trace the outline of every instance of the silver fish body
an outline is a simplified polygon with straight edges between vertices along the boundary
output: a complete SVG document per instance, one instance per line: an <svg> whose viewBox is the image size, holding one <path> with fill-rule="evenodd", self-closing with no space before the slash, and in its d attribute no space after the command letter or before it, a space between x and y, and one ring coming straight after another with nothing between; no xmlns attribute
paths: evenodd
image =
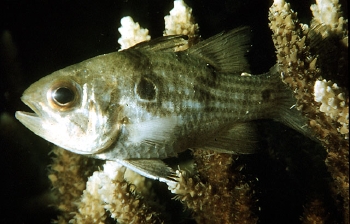
<svg viewBox="0 0 350 224"><path fill-rule="evenodd" d="M247 72L248 64L243 56L247 53L250 31L246 28L240 28L226 33L222 33L199 43L186 51L174 52L173 48L186 41L182 36L165 37L137 45L129 49L99 56L65 68L45 77L33 84L24 93L21 100L36 113L17 112L16 117L34 133L59 146L76 153L89 155L97 158L118 161L147 176L158 178L164 174L154 173L145 165L156 160L175 156L180 152L189 148L206 148L228 153L253 153L254 132L246 122L258 119L276 119L300 130L300 119L295 119L289 108L293 105L291 92L287 90L273 69L268 73L256 76L241 76L241 72Z"/></svg>

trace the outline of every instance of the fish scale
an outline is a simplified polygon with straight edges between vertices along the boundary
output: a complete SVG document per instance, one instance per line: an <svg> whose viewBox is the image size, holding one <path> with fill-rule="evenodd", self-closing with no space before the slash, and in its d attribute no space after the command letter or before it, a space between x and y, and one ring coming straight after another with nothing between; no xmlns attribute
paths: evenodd
<svg viewBox="0 0 350 224"><path fill-rule="evenodd" d="M243 77L238 74L223 74L216 72L215 86L209 83L213 81L210 77L213 72L202 60L195 59L191 61L186 58L186 52L177 53L176 57L170 53L161 53L156 55L152 52L139 52L143 58L148 58L147 63L152 63L152 77L155 82L165 84L165 86L156 86L161 92L159 101L161 106L154 104L148 108L148 112L154 115L155 120L162 117L173 116L177 116L185 124L177 128L179 137L177 140L182 142L181 147L174 150L178 152L195 145L199 142L211 136L219 129L227 125L259 119L270 118L274 118L280 109L279 106L288 103L292 106L291 97L291 92L287 91L282 82L278 79L278 75L267 73L259 76ZM188 71L185 77L183 74L186 68L185 63L198 64L197 70ZM176 59L176 63L168 63ZM184 57L179 57L179 54L184 54ZM196 94L198 91L203 93ZM180 136L186 136L185 139ZM168 155L164 152L165 157Z"/></svg>
<svg viewBox="0 0 350 224"><path fill-rule="evenodd" d="M208 77L212 76L212 72L207 66L203 66L204 62L199 60L188 61L186 57L182 62L177 56L177 63L171 64L167 61L174 61L174 55L167 53L159 54L156 57L146 52L144 57L151 58L150 63L152 63L154 72L154 78L164 80L160 83L166 83L166 87L161 87L164 98L159 99L162 102L172 102L173 107L166 107L170 103L165 103L163 108L166 112L171 114L196 113L202 113L206 115L201 119L211 119L215 117L225 122L247 121L251 120L267 118L272 118L279 109L278 105L287 102L291 99L291 93L284 86L282 82L278 79L277 74L272 75L269 73L257 76L243 77L238 74L220 74L220 72L216 72L215 86L210 86ZM182 66L187 63L194 64L198 64L197 68L203 67L199 69L187 73L186 76L180 75L185 71L186 67ZM170 72L158 72L158 70L163 71L163 69ZM162 62L159 62L158 57L162 58ZM201 78L201 82L197 83L198 78ZM195 93L202 90L202 94ZM160 110L160 108L155 108L154 111ZM292 102L289 106L293 106ZM152 61L158 61L157 63Z"/></svg>
<svg viewBox="0 0 350 224"><path fill-rule="evenodd" d="M294 102L291 91L287 89L281 81L275 65L269 72L261 75L241 76L242 72L249 72L249 66L245 56L249 48L250 29L245 26L231 31L221 33L198 43L185 51L175 52L174 48L187 44L187 39L182 36L168 36L138 44L131 48L121 51L98 56L54 72L31 85L23 94L22 101L32 109L35 113L16 111L16 118L37 135L69 151L105 160L113 160L147 177L168 181L173 172L159 159L172 158L188 148L198 148L215 150L222 153L241 154L254 153L256 149L256 134L250 121L258 119L275 119L305 134L304 125L306 121L295 108L291 109Z"/></svg>

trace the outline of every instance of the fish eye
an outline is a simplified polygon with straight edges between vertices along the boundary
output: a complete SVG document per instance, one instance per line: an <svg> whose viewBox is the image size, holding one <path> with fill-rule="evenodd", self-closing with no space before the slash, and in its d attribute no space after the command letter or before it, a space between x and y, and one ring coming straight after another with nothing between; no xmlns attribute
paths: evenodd
<svg viewBox="0 0 350 224"><path fill-rule="evenodd" d="M52 98L56 103L56 104L60 105L64 105L69 103L73 101L75 97L75 93L70 89L66 87L59 87L58 89L54 90L54 92L52 94Z"/></svg>
<svg viewBox="0 0 350 224"><path fill-rule="evenodd" d="M48 92L47 97L51 107L55 109L59 109L60 111L64 111L71 108L75 106L78 101L78 92L77 88L73 83L69 82L59 82L55 84L54 84Z"/></svg>
<svg viewBox="0 0 350 224"><path fill-rule="evenodd" d="M156 99L157 90L156 85L149 79L144 77L136 84L135 89L136 94L138 95L141 100L152 101Z"/></svg>

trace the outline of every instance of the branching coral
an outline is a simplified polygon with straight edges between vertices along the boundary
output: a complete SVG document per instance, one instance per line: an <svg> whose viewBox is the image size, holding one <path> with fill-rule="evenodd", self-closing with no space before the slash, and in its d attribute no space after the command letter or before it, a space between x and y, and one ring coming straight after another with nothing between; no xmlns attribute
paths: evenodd
<svg viewBox="0 0 350 224"><path fill-rule="evenodd" d="M277 61L283 82L293 90L296 98L296 106L309 120L308 125L328 152L326 163L335 183L334 195L341 195L344 218L344 223L348 223L349 184L348 141L348 93L345 86L340 87L333 81L324 80L346 72L347 54L341 51L335 74L330 74L333 69L324 65L326 57L320 47L325 41L327 45L337 43L337 50L347 49L347 21L342 17L339 4L335 1L319 1L311 7L314 17L309 26L298 21L296 13L292 11L290 5L282 0L276 0L271 7L269 15L270 27L273 33L272 39L276 49ZM55 148L56 157L52 165L49 177L58 198L58 208L63 212L57 222L88 223L106 223L110 218L122 223L159 223L168 221L161 207L157 202L157 196L151 191L151 181L137 175L114 162L108 162L98 171L92 173L95 166L91 160ZM177 182L168 182L169 190L175 194L174 198L182 202L191 212L194 219L199 223L255 223L259 220L257 200L254 191L254 181L241 173L245 164L240 157L199 149L193 151L194 169L190 175L182 169L177 170ZM189 35L189 43L196 41L198 36L198 25L194 22L191 10L183 1L175 1L175 7L165 19L166 25L164 35L181 34ZM129 17L122 21L120 44L124 50L140 41L149 39L148 30L142 28ZM326 222L330 218L321 199L313 199L306 203L302 219L303 223Z"/></svg>
<svg viewBox="0 0 350 224"><path fill-rule="evenodd" d="M329 76L328 72L334 72L333 77L341 75L346 76L347 72L347 56L348 36L347 21L342 17L340 7L337 1L317 1L317 4L310 6L314 16L309 29L308 25L299 23L296 13L290 7L290 5L282 0L276 0L270 9L269 19L270 21L270 27L273 32L273 39L277 52L277 61L283 80L294 92L297 100L296 105L298 109L302 111L309 120L309 125L328 152L326 163L334 179L336 188L336 194L340 194L344 201L344 212L345 222L349 223L349 106L348 90L339 87L331 81L322 80L322 76ZM325 41L328 45L334 45L339 51L344 50L338 55L339 61L336 68L327 68L326 55L319 55L311 53L313 52L320 53L318 47ZM329 41L332 37L333 41Z"/></svg>
<svg viewBox="0 0 350 224"><path fill-rule="evenodd" d="M118 42L121 46L121 50L126 49L140 42L150 40L150 35L148 35L148 30L140 27L139 23L135 23L131 17L128 16L121 19L121 24L122 26L117 30L120 32L121 36L122 37L118 39Z"/></svg>
<svg viewBox="0 0 350 224"><path fill-rule="evenodd" d="M196 150L193 154L195 161L198 174L188 178L185 171L177 170L178 182L175 186L169 186L169 188L176 196L175 198L185 203L187 207L193 210L193 216L198 223L257 223L257 218L254 212L254 200L253 198L251 184L246 181L244 177L240 172L244 166L239 162L239 157L227 154L220 154L213 151L201 150Z"/></svg>
<svg viewBox="0 0 350 224"><path fill-rule="evenodd" d="M53 160L49 170L49 178L52 184L54 194L56 194L57 208L62 211L62 215L58 216L57 223L63 223L67 220L70 220L73 216L72 212L76 212L77 210L75 203L80 198L82 193L86 186L86 182L88 177L92 174L94 168L96 168L94 164L96 162L88 158L70 152L61 148L55 146L52 151L52 154L54 154Z"/></svg>
<svg viewBox="0 0 350 224"><path fill-rule="evenodd" d="M79 210L72 221L74 223L101 223L105 222L108 211L111 218L118 220L118 223L159 223L160 221L159 215L161 210L160 206L156 204L152 204L152 199L146 194L140 197L138 190L143 188L139 185L134 185L129 183L125 178L125 174L126 168L115 162L109 161L103 166L103 170L94 172L94 174L88 179L86 189L83 194L81 200L77 206Z"/></svg>
<svg viewBox="0 0 350 224"><path fill-rule="evenodd" d="M57 208L63 212L54 223L66 223L69 221L72 223L104 223L109 215L120 223L160 223L159 215L163 209L157 204L152 202L154 196L150 188L150 181L139 175L129 170L115 162L110 161L103 165L103 169L92 174L93 170L96 169L95 160L69 152L56 146L53 150L55 156L53 162L50 168L49 178L52 183L54 192L57 197Z"/></svg>
<svg viewBox="0 0 350 224"><path fill-rule="evenodd" d="M174 1L174 8L170 11L170 15L164 16L165 23L165 27L164 36L173 35L187 35L189 39L188 44L180 47L178 47L177 51L184 50L189 47L193 44L197 42L198 36L199 27L197 23L195 23L194 18L192 14L192 9L185 4L182 0Z"/></svg>

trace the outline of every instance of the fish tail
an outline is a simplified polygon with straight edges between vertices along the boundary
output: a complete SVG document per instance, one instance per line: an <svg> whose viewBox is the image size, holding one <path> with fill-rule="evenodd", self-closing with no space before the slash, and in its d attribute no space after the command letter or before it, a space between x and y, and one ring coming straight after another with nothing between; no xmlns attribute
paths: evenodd
<svg viewBox="0 0 350 224"><path fill-rule="evenodd" d="M303 116L301 112L296 109L295 105L293 105L289 108L285 108L280 111L279 116L274 120L276 120L290 127L291 128L312 139L316 139L315 138L308 125L308 119L304 116Z"/></svg>
<svg viewBox="0 0 350 224"><path fill-rule="evenodd" d="M302 112L297 109L295 96L294 98L293 93L280 79L278 69L278 65L276 65L271 68L269 73L274 76L275 76L279 83L279 88L281 88L281 94L285 96L282 102L279 102L278 111L277 115L274 118L274 120L278 121L308 137L314 140L317 140L308 125L309 121L307 117L302 114Z"/></svg>

